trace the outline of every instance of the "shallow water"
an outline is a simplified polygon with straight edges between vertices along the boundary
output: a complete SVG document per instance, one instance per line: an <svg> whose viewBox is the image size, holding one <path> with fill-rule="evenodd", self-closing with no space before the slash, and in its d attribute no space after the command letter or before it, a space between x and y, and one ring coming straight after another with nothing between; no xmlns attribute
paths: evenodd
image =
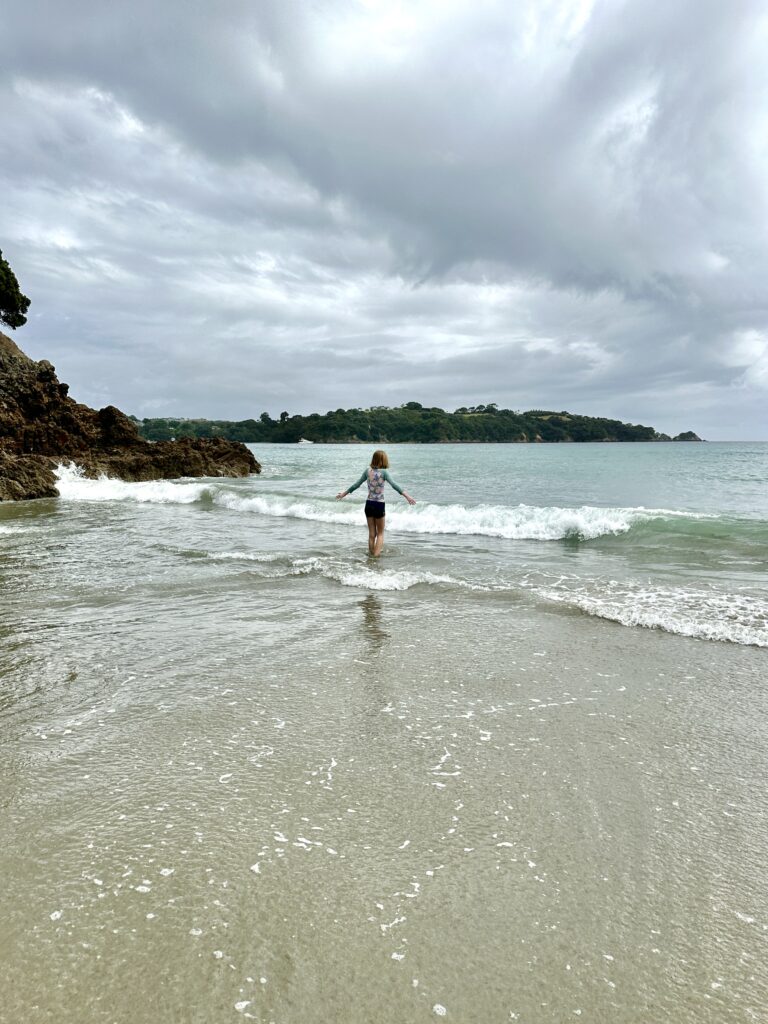
<svg viewBox="0 0 768 1024"><path fill-rule="evenodd" d="M768 445L393 447L392 474L421 500L415 509L389 505L386 555L377 563L366 559L360 506L328 497L359 475L367 448L265 446L255 451L266 471L252 480L123 485L62 474L62 499L0 507L0 735L3 892L0 898L0 1019L16 1022L294 1021L657 1021L760 1021L768 1004L766 852L766 471Z"/></svg>

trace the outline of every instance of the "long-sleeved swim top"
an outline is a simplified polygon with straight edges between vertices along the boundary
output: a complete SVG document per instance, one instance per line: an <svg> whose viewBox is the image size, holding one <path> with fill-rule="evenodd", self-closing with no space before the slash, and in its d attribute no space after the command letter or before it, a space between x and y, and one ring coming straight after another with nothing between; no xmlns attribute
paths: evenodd
<svg viewBox="0 0 768 1024"><path fill-rule="evenodd" d="M375 469L369 466L363 472L356 482L347 489L347 493L351 493L367 480L368 484L368 500L376 502L384 502L384 484L386 480L399 494L403 495L403 488L392 479L387 469Z"/></svg>

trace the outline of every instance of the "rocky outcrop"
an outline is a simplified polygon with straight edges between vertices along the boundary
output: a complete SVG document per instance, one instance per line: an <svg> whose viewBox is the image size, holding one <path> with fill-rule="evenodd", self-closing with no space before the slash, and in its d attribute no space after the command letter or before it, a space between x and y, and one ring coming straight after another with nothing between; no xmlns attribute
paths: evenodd
<svg viewBox="0 0 768 1024"><path fill-rule="evenodd" d="M0 333L0 501L56 496L54 469L60 462L76 462L90 477L105 474L129 481L141 481L189 476L243 476L260 472L260 465L243 443L220 439L188 439L153 443L143 439L133 421L113 405L96 411L68 397L68 385L58 382L54 368L47 360L35 361L26 356L11 339Z"/></svg>
<svg viewBox="0 0 768 1024"><path fill-rule="evenodd" d="M43 497L55 497L58 493L55 485L54 464L51 459L44 456L24 455L18 456L0 447L0 501L21 500Z"/></svg>
<svg viewBox="0 0 768 1024"><path fill-rule="evenodd" d="M685 431L672 438L673 441L688 441L701 442L704 440L692 431Z"/></svg>

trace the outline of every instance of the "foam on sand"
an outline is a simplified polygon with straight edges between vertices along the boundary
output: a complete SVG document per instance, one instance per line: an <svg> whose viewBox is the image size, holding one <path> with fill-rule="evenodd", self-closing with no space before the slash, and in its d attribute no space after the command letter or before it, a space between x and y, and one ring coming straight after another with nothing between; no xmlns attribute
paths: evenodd
<svg viewBox="0 0 768 1024"><path fill-rule="evenodd" d="M257 563L259 575L267 579L278 579L301 576L320 576L345 586L378 591L403 591L418 585L444 585L476 589L469 584L450 576L423 571L384 568L380 563L367 564L363 562L320 556L296 558L242 551L207 552L205 557L217 561L240 561Z"/></svg>
<svg viewBox="0 0 768 1024"><path fill-rule="evenodd" d="M562 586L533 587L539 597L624 625L656 629L688 637L762 647L768 647L768 601L749 593L725 593L714 588L691 588L599 580L577 584L571 581Z"/></svg>
<svg viewBox="0 0 768 1024"><path fill-rule="evenodd" d="M768 648L768 602L751 593L725 593L713 587L689 588L564 576L549 579L543 574L535 573L504 584L480 585L451 575L405 569L385 568L382 564L328 557L292 558L288 556L234 550L221 552L198 553L198 557L221 561L242 561L250 564L263 578L275 580L304 576L319 576L344 586L373 591L404 591L416 586L438 586L463 589L489 595L528 593L536 598L627 626L654 629L689 637Z"/></svg>

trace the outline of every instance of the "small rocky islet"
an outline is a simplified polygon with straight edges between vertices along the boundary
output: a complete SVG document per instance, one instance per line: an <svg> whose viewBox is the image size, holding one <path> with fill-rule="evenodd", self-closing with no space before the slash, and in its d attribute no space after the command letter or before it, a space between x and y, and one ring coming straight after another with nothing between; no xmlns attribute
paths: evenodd
<svg viewBox="0 0 768 1024"><path fill-rule="evenodd" d="M95 410L70 398L68 385L59 381L53 365L46 360L35 361L26 355L12 339L0 332L0 502L57 496L55 468L63 462L75 462L89 478L104 474L128 481L143 481L202 476L241 477L260 472L261 466L244 444L220 438L200 439L187 438L154 442L142 438L134 421L114 406Z"/></svg>

